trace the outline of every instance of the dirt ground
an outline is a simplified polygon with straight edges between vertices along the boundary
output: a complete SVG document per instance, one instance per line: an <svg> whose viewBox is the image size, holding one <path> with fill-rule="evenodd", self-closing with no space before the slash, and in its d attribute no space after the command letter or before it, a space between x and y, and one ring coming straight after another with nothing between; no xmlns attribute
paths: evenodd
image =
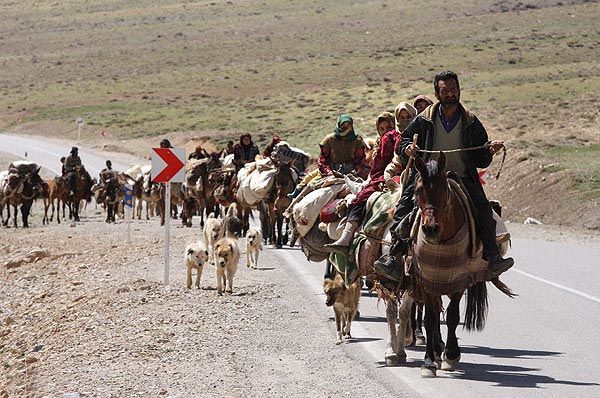
<svg viewBox="0 0 600 398"><path fill-rule="evenodd" d="M178 219L172 222L170 288L163 289L163 230L156 219L131 223L132 241L127 243L126 223L106 224L102 213L92 203L84 210L81 222L74 226L68 222L41 226L42 207L39 201L34 205L30 229L0 228L0 397L58 397L67 392L79 392L82 397L224 397L283 396L290 397L351 395L382 396L386 394L385 380L366 384L359 378L347 378L349 372L368 373L360 364L364 354L357 345L345 345L341 348L333 345L334 325L321 311L315 311L314 297L308 297L308 290L294 278L292 268L270 248L261 256L264 262L261 270L249 270L241 262L233 295L217 296L213 265L206 265L200 289L186 290L182 253L186 244L200 236L200 228L180 228ZM550 240L568 240L600 248L600 232L585 229L546 225L524 225L520 222L507 224L513 236ZM0 155L0 166L4 167L13 159ZM344 387L340 390L338 379L344 379Z"/></svg>

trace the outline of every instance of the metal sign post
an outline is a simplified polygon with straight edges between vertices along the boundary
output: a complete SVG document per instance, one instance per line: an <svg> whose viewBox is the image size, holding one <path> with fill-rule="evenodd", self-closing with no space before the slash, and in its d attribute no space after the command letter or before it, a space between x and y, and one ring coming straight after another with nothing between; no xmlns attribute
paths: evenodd
<svg viewBox="0 0 600 398"><path fill-rule="evenodd" d="M165 184L164 219L165 219L164 250L164 278L163 283L166 288L169 283L169 267L170 227L171 187L171 182L184 182L185 173L184 169L185 161L185 149L181 148L153 148L152 157L152 173L156 173L152 181Z"/></svg>
<svg viewBox="0 0 600 398"><path fill-rule="evenodd" d="M165 242L164 249L164 275L163 282L164 286L169 286L169 266L170 250L169 252L170 244L170 210L171 183L167 181L165 192L165 219L164 242Z"/></svg>
<svg viewBox="0 0 600 398"><path fill-rule="evenodd" d="M78 132L77 141L80 141L81 131L81 129L84 124L84 119L80 117L79 116L76 120L76 123L78 127Z"/></svg>

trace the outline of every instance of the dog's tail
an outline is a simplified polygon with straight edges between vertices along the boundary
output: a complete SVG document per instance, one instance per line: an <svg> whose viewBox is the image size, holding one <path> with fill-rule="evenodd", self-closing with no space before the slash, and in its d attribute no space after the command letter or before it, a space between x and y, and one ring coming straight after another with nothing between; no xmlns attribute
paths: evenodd
<svg viewBox="0 0 600 398"><path fill-rule="evenodd" d="M234 202L230 204L227 211L227 216L230 217L237 217L237 203Z"/></svg>
<svg viewBox="0 0 600 398"><path fill-rule="evenodd" d="M215 218L215 216L214 212L212 212L208 215L207 219Z"/></svg>

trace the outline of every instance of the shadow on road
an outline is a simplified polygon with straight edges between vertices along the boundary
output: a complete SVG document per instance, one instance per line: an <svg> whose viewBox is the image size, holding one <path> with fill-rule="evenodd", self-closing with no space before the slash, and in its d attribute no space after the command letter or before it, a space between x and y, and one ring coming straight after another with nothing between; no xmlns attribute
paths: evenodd
<svg viewBox="0 0 600 398"><path fill-rule="evenodd" d="M464 353L484 355L497 358L530 358L562 355L562 352L544 351L525 350L519 349L509 349L478 346L468 346L461 346L461 351Z"/></svg>
<svg viewBox="0 0 600 398"><path fill-rule="evenodd" d="M545 375L532 374L526 373L541 371L537 368L533 368L517 366L480 363L461 363L459 366L460 371L453 373L447 373L448 376L453 378L493 383L497 386L502 387L525 388L544 388L540 385L547 384L559 384L575 386L598 386L598 383L582 382L556 379Z"/></svg>

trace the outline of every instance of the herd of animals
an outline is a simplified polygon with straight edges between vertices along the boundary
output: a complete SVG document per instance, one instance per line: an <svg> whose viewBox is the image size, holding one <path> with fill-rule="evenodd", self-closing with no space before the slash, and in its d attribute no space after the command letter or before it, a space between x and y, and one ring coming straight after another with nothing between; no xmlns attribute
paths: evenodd
<svg viewBox="0 0 600 398"><path fill-rule="evenodd" d="M318 262L325 261L333 271L327 275L323 283L327 306L333 306L336 323L336 345L351 337L351 323L357 314L361 287L363 282L385 302L389 334L384 356L387 365L394 366L406 361L405 347L415 341L422 344L425 339L414 314L425 303L438 310L425 313L425 321L435 325L436 332L427 337L427 345L435 353L427 358L422 370L422 377L434 377L437 369L453 371L459 363L460 353L455 333L459 321L458 303L466 290L467 296L466 328L481 330L485 321L487 294L485 282L472 284L459 293L448 294L451 300L447 310L448 337L445 345L441 338L439 317L442 307L441 294L428 294L420 282L418 272L408 272L408 265L417 266L418 252L412 264L407 258L407 272L402 280L396 281L377 274L373 268L373 261L386 251L390 238L389 229L394 203L399 199L401 184L393 185L369 201L367 214L360 233L356 235L352 249L344 256L322 250L324 245L339 239L348 205L362 186L361 181L345 176L327 177L311 184L295 198L290 196L304 171L295 167L299 155L290 157L290 146L283 142L280 157L275 150L272 157L246 165L242 173L247 180L268 174L268 182L249 200L242 187L252 188L253 184L240 178L240 172L217 154L211 154L208 158L186 162L185 183L172 185L171 213L176 219L178 211L183 224L190 227L194 216L200 217L204 239L187 245L184 255L187 272L186 287L192 288L194 270L196 274L195 286L199 288L204 264L215 264L218 295L233 292L233 281L242 252L239 239L245 237L246 266L255 268L264 243L270 243L277 247L298 242L309 261ZM17 208L21 210L23 227L29 227L28 219L33 201L41 197L44 202L43 223L60 222L60 209L69 208L69 217L79 221L79 208L85 203L83 179L78 169L77 191L70 195L65 179L59 176L46 181L39 176L40 168L34 162L13 162L7 171L0 173L0 217L4 226L8 225L12 209L13 227L17 227ZM165 221L164 184L152 182L150 166L137 165L124 172L113 172L92 188L97 203L107 210L106 222L114 222L117 214L122 216L125 183L133 187L133 218L141 218L144 203L147 219L158 214L162 226ZM443 172L445 160L441 154L437 166L433 168L417 163L420 181L436 179L435 189L448 190L449 185ZM250 228L249 218L253 209L260 213L260 228ZM511 290L496 277L491 282L507 296L514 296ZM419 217L412 231L419 234ZM508 244L507 236L503 236L504 250ZM439 223L451 227L450 223Z"/></svg>

